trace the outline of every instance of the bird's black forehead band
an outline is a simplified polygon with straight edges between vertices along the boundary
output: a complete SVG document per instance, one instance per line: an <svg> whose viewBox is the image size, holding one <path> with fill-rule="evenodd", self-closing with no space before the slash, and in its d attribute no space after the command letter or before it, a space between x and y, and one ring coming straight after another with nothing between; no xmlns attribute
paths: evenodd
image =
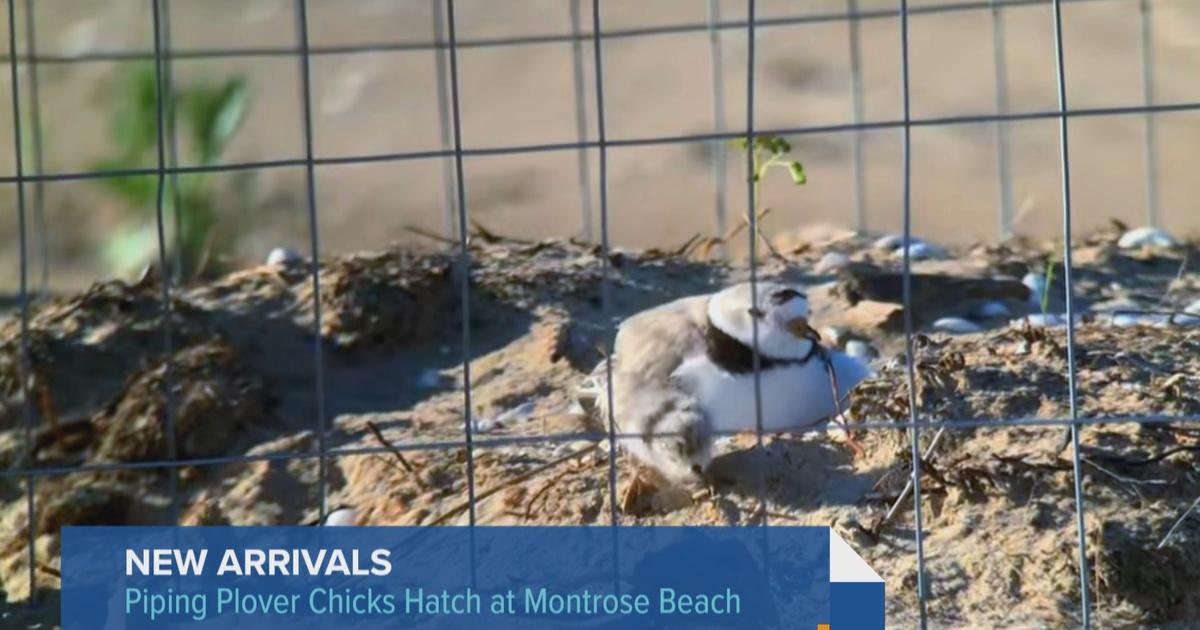
<svg viewBox="0 0 1200 630"><path fill-rule="evenodd" d="M785 288L774 292L770 297L771 301L775 304L782 304L794 299L800 298L807 299L806 293L792 288Z"/></svg>

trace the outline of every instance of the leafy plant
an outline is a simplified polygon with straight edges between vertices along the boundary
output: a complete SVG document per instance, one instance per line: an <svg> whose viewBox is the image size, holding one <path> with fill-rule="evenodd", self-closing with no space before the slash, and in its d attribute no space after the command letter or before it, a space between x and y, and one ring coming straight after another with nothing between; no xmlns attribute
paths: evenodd
<svg viewBox="0 0 1200 630"><path fill-rule="evenodd" d="M184 140L180 145L187 153L187 163L205 166L216 164L240 128L249 104L249 95L245 79L238 76L216 82L200 81L174 88L163 103L168 122L173 117ZM109 131L115 154L93 164L94 170L107 171L142 168L157 161L158 141L158 84L153 64L140 64L119 77L115 85L115 98L109 120ZM217 223L217 192L210 173L186 173L164 178L163 204L164 214L176 216L173 233L168 237L169 259L175 259L184 275L201 273L216 241L214 234ZM106 247L106 257L117 272L126 272L150 260L157 247L156 228L145 220L157 210L158 178L153 176L103 177L100 184L127 204L133 214Z"/></svg>
<svg viewBox="0 0 1200 630"><path fill-rule="evenodd" d="M761 190L763 178L773 169L782 169L788 172L796 186L807 184L807 175L801 162L788 157L792 147L784 138L776 136L755 136L752 143L745 139L737 139L733 144L742 150L751 152L752 170L751 177L753 185L753 210L756 221L760 220L770 211L770 207L763 207ZM757 235L772 254L777 258L784 259L758 227ZM747 215L745 220L748 225L751 219Z"/></svg>

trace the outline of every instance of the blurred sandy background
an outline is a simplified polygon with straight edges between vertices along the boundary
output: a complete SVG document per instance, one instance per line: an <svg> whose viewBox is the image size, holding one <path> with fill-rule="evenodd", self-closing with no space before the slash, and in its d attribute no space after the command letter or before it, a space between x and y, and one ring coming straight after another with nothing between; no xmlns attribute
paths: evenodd
<svg viewBox="0 0 1200 630"><path fill-rule="evenodd" d="M440 150L434 51L321 54L312 59L314 143L318 158ZM460 53L463 142L468 149L577 141L571 42L463 49ZM698 32L605 40L606 123L610 140L711 133L714 127L709 34ZM321 248L328 253L374 248L416 238L404 226L444 230L444 159L318 166L317 187ZM712 143L610 149L610 225L614 246L639 247L680 244L696 232L716 233ZM950 244L999 238L996 148L990 122L913 129L913 229L923 237ZM762 130L852 123L849 28L844 20L759 29L756 126ZM467 158L468 211L492 230L523 237L579 235L583 228L576 150ZM912 114L916 120L994 112L992 12L982 9L911 17ZM1064 5L1069 104L1073 108L1129 107L1143 104L1137 0L1095 0ZM1081 233L1115 218L1141 225L1147 212L1143 115L1072 118L1071 141L1076 227ZM251 83L249 118L222 159L235 162L302 158L303 146L298 59L283 55L174 61L176 81L244 75ZM107 87L130 60L38 65L47 172L81 172L109 151ZM304 170L292 167L219 175L221 237L230 240L235 263L260 260L276 245L308 251ZM76 288L108 274L98 253L127 208L92 181L67 181L44 185L50 290ZM853 132L841 131L792 137L795 154L808 168L810 184L795 189L784 175L767 183L766 200L775 210L764 226L776 233L816 222L854 225ZM149 0L37 0L36 33L40 55L64 55L153 49ZM290 0L171 0L173 49L297 46L295 4ZM309 0L310 39L314 47L431 40L432 0ZM1017 233L1052 238L1061 231L1057 121L1048 119L1011 123L1012 181ZM1005 9L1010 112L1054 111L1057 96L1049 0ZM1157 103L1200 103L1200 4L1192 0L1151 0ZM1200 149L1200 112L1158 114L1161 215L1164 226L1181 236L1200 234L1194 159ZM570 32L570 0L457 0L456 13L460 40ZM861 21L865 120L890 122L900 117L899 19L879 17ZM881 232L899 229L902 178L899 129L865 132L867 228ZM604 30L705 22L707 0L602 0ZM743 28L722 30L726 130L745 126L746 39ZM17 277L16 188L0 186L0 288L11 292ZM760 0L761 18L846 12L845 0ZM13 175L11 87L6 72L0 86L0 174ZM746 210L743 157L731 151L725 168L731 221ZM587 126L593 138L596 129L590 40L583 41ZM722 20L745 19L744 0L721 0ZM895 0L859 0L862 11L895 10ZM29 68L20 66L23 114L28 115ZM36 289L43 263L34 247L30 273ZM590 2L584 2L581 28L591 32ZM912 0L911 7L948 4L948 0ZM18 48L25 49L26 33L18 27ZM595 183L596 154L588 155Z"/></svg>

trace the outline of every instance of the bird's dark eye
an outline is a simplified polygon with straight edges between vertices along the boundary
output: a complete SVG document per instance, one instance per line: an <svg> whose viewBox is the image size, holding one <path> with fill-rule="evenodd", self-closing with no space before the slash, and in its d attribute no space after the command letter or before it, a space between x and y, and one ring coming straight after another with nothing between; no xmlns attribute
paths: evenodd
<svg viewBox="0 0 1200 630"><path fill-rule="evenodd" d="M771 297L772 302L777 305L783 304L793 299L805 297L804 294L794 289L787 288L774 292Z"/></svg>

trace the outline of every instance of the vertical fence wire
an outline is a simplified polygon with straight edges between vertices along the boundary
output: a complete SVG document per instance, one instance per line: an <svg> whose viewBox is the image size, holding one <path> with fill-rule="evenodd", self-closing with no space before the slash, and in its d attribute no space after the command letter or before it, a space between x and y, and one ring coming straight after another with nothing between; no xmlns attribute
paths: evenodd
<svg viewBox="0 0 1200 630"><path fill-rule="evenodd" d="M182 254L183 250L183 225L182 216L185 211L179 181L179 151L177 129L177 100L175 96L175 82L173 57L170 53L172 46L172 25L169 0L161 0L160 12L162 25L162 45L164 52L162 81L164 93L168 95L166 106L167 160L171 193L172 217L174 230L172 263L174 268L174 280L179 283L183 282L184 274Z"/></svg>
<svg viewBox="0 0 1200 630"><path fill-rule="evenodd" d="M997 120L993 128L997 162L999 235L1002 240L1010 238L1013 233L1013 189L1011 171L1011 130L1008 122L1004 120ZM995 89L995 108L997 116L1004 116L1009 111L1006 32L1003 3L999 0L991 0L991 8Z"/></svg>
<svg viewBox="0 0 1200 630"><path fill-rule="evenodd" d="M318 521L323 522L327 512L327 471L325 405L325 383L322 334L322 306L320 286L320 256L314 156L313 127L307 0L296 0L297 28L300 51L300 72L304 143L305 149L305 182L311 258L310 265L313 300L313 346L315 389L317 443L318 448Z"/></svg>
<svg viewBox="0 0 1200 630"><path fill-rule="evenodd" d="M1160 205L1158 184L1157 120L1153 112L1149 111L1145 115L1144 122L1146 201L1146 223L1150 226L1158 226L1160 222ZM1152 107L1156 101L1154 41L1152 6L1150 0L1139 0L1141 62L1142 66L1143 94L1146 107Z"/></svg>
<svg viewBox="0 0 1200 630"><path fill-rule="evenodd" d="M572 40L572 58L576 132L578 141L582 145L588 141L588 131L583 54L583 39L581 35L581 0L570 0L570 16ZM591 242L593 238L593 221L591 173L588 156L588 149L583 145L577 151L577 174L580 193L581 231L584 242Z"/></svg>
<svg viewBox="0 0 1200 630"><path fill-rule="evenodd" d="M443 0L432 0L432 24L435 47L433 51L435 59L436 97L439 125L439 149L448 150L451 146L447 76L446 51L443 46L445 39L445 22ZM460 238L455 217L455 182L452 161L448 159L441 159L443 186L443 232L446 238L453 240Z"/></svg>
<svg viewBox="0 0 1200 630"><path fill-rule="evenodd" d="M601 299L605 339L612 338L611 269L608 210L607 136L603 82L603 57L601 27L600 0L592 0L594 71L597 119L598 160L602 272ZM608 344L605 360L605 389L609 446L608 461L608 481L610 497L611 522L614 528L619 525L616 464L617 455L616 442L617 436L613 403L613 379L612 374L613 344Z"/></svg>
<svg viewBox="0 0 1200 630"><path fill-rule="evenodd" d="M36 61L31 61L26 67L29 77L29 138L32 163L32 174L37 176L44 172L44 162L40 86L38 69ZM33 227L37 237L37 246L41 264L38 295L44 295L49 292L50 261L48 227L45 215L45 183L39 180L34 182L33 197ZM35 17L34 0L25 0L25 10L26 52L30 60L37 60L37 41L35 29Z"/></svg>
<svg viewBox="0 0 1200 630"><path fill-rule="evenodd" d="M29 384L33 374L30 354L29 333L28 244L27 239L26 202L24 186L24 174L22 125L20 111L20 96L16 41L16 17L14 0L7 0L8 27L13 118L14 152L17 192L19 256L20 342L20 373L26 461L30 473L26 476L26 497L29 598L31 606L37 601L36 574L36 525L34 500L35 478L33 472L35 466L34 417Z"/></svg>
<svg viewBox="0 0 1200 630"><path fill-rule="evenodd" d="M863 125L865 113L862 71L861 20L851 18L848 23L850 72L850 83L853 121L854 125ZM855 229L860 235L866 233L868 227L865 170L865 132L861 129L856 129L853 133L852 141L853 187L855 215ZM847 10L850 15L858 15L858 0L847 0Z"/></svg>
<svg viewBox="0 0 1200 630"><path fill-rule="evenodd" d="M926 582L921 486L922 460L919 442L920 438L917 409L918 401L915 372L914 329L911 258L912 228L912 175L911 110L908 5L907 0L900 0L901 88L902 113L904 123L902 127L903 179L902 205L903 215L903 278L902 285L906 357L905 365L908 386L909 418L913 425L910 432L910 440L912 467L911 472L915 531L914 538L917 562L917 580L919 623L922 630L927 627L927 606L928 586Z"/></svg>
<svg viewBox="0 0 1200 630"><path fill-rule="evenodd" d="M746 177L748 196L747 216L749 245L749 263L751 294L750 307L758 308L757 243L759 232L756 212L757 198L757 186L755 132L754 124L755 94L756 0L748 0L747 33L746 124ZM766 454L764 448L764 426L762 409L761 364L758 323L757 318L750 317L752 328L752 358L757 464L759 491L759 511L762 515L762 526L767 527Z"/></svg>
<svg viewBox="0 0 1200 630"><path fill-rule="evenodd" d="M166 120L167 102L171 98L165 76L164 59L169 51L164 50L162 38L165 26L160 11L160 0L150 0L154 46L156 159L156 189L155 214L159 278L161 284L160 303L163 340L163 422L168 459L174 461L177 457L173 402L173 370L172 308L170 291L171 275L167 262L167 252L165 222L166 166ZM172 467L169 471L172 522L177 523L179 515L178 478L178 468Z"/></svg>
<svg viewBox="0 0 1200 630"><path fill-rule="evenodd" d="M725 101L724 56L720 29L715 28L720 21L720 9L719 0L707 0L707 24L709 41L713 115L713 133L725 134ZM728 231L727 206L727 181L726 177L727 157L727 146L724 141L716 140L711 143L712 151L712 172L714 188L714 208L715 232L718 237L723 237ZM728 252L725 242L720 242L719 248L723 258Z"/></svg>
<svg viewBox="0 0 1200 630"><path fill-rule="evenodd" d="M1077 400L1077 383L1075 357L1075 332L1072 261L1072 208L1069 139L1067 118L1068 104L1066 86L1062 16L1062 0L1053 0L1053 21L1059 118L1060 163L1062 184L1063 233L1063 276L1065 287L1068 389L1071 425L1070 434L1072 449L1074 494L1075 494L1079 576L1080 582L1081 621L1085 630L1091 627L1090 597L1088 583L1088 565L1086 549L1085 508L1083 500L1079 418Z"/></svg>
<svg viewBox="0 0 1200 630"><path fill-rule="evenodd" d="M463 152L460 99L454 0L447 0L447 22L449 54L449 70L455 170L457 189L459 232L459 254L462 309L462 349L464 400L464 426L466 453L469 523L472 528L476 525L474 450L470 364L471 356L470 317L470 262L468 213L466 208L465 175Z"/></svg>

